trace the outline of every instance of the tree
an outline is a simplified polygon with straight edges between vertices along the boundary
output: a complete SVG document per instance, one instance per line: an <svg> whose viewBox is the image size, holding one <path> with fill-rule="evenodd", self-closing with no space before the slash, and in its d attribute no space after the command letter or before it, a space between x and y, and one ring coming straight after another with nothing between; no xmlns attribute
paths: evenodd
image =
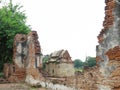
<svg viewBox="0 0 120 90"><path fill-rule="evenodd" d="M44 55L43 60L42 58L43 65L43 69L47 68L46 67L46 62L48 62L50 58L50 55Z"/></svg>
<svg viewBox="0 0 120 90"><path fill-rule="evenodd" d="M7 62L11 62L12 60L13 50L13 46L14 38L17 33L26 34L29 32L30 32L30 26L28 25L26 25L26 17L24 12L22 11L21 10L22 6L18 5L13 5L11 0L10 1L8 4L3 6L0 10L0 48L1 46L0 53L1 53L0 56L0 72L3 68L3 64Z"/></svg>
<svg viewBox="0 0 120 90"><path fill-rule="evenodd" d="M74 62L74 67L77 68L82 68L83 66L83 62L79 59L75 59Z"/></svg>
<svg viewBox="0 0 120 90"><path fill-rule="evenodd" d="M50 59L50 55L46 54L48 55L44 55L42 62L45 63Z"/></svg>
<svg viewBox="0 0 120 90"><path fill-rule="evenodd" d="M84 66L92 67L96 65L96 59L97 58L93 57L88 56L87 58L86 56L86 61L84 62Z"/></svg>

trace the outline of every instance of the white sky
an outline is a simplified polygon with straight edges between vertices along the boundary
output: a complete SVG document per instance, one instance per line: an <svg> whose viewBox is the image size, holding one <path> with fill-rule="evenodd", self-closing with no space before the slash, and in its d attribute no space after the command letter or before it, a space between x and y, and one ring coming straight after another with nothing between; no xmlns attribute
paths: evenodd
<svg viewBox="0 0 120 90"><path fill-rule="evenodd" d="M73 60L76 59L80 59L84 61L85 57L88 56L96 56L95 47L96 49L97 41L97 36L101 30L102 28L102 24L104 17L104 0L13 0L14 3L19 3L25 7L22 8L26 11L27 19L28 24L30 24L32 28L32 30L37 30L39 35L39 39L41 46L43 54L49 54L54 51L62 49L67 49L69 52Z"/></svg>

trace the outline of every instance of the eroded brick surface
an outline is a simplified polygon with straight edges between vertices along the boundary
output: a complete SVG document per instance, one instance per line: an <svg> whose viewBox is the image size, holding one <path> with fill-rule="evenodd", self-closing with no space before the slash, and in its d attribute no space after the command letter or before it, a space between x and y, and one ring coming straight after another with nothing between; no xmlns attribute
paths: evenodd
<svg viewBox="0 0 120 90"><path fill-rule="evenodd" d="M39 75L40 76L38 68L41 68L42 67L41 52L40 44L39 44L37 32L35 31L30 32L28 35L21 34L17 34L15 37L14 42L14 47L13 52L14 50L13 57L13 64L5 64L4 67L4 72L6 79L10 82L18 82L25 81L26 77L29 75L30 75L35 79L39 79Z"/></svg>
<svg viewBox="0 0 120 90"><path fill-rule="evenodd" d="M109 49L106 53L107 57L108 55L109 60L120 60L120 46L116 46L116 47Z"/></svg>
<svg viewBox="0 0 120 90"><path fill-rule="evenodd" d="M103 35L105 32L107 30L113 25L114 19L113 11L115 7L116 3L115 4L115 0L105 0L106 5L105 8L105 17L103 23L103 28L98 36L98 42L100 43L104 40L104 36Z"/></svg>
<svg viewBox="0 0 120 90"><path fill-rule="evenodd" d="M63 77L74 76L74 71L75 73L73 62L69 53L67 50L58 50L60 51L56 51L50 54L50 58L46 64L46 69L45 69L49 76L59 77Z"/></svg>
<svg viewBox="0 0 120 90"><path fill-rule="evenodd" d="M120 76L119 72L120 66L120 39L119 41L120 35L119 36L120 30L120 26L119 28L120 22L120 1L118 0L105 0L106 5L105 8L105 17L103 23L103 27L104 27L100 33L98 37L98 40L99 44L96 49L97 54L96 58L97 62L100 67L101 76L103 77L103 78L98 85L99 89L102 90L120 90Z"/></svg>

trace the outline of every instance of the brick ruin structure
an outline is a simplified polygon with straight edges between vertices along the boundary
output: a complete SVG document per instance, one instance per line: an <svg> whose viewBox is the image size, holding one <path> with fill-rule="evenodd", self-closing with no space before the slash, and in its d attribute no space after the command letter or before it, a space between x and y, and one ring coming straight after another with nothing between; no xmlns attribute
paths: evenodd
<svg viewBox="0 0 120 90"><path fill-rule="evenodd" d="M9 82L26 82L26 83L31 85L32 86L36 86L40 85L44 87L49 87L56 88L52 86L52 85L63 85L68 87L72 87L73 89L71 90L76 90L73 88L79 89L88 90L95 90L97 87L97 83L96 83L99 77L98 76L98 68L96 67L84 70L84 72L83 73L79 72L75 74L74 71L73 63L69 54L67 50L62 50L54 52L50 55L51 57L47 65L45 73L49 68L49 72L53 72L54 69L54 73L48 73L49 76L46 76L39 71L42 67L41 56L41 49L38 40L38 36L36 32L34 30L27 35L22 34L18 34L15 36L14 43L13 63L11 64L6 63L4 66L4 74L6 78ZM70 90L68 89L60 89L62 88L61 86L59 87L57 86L56 89L54 90Z"/></svg>
<svg viewBox="0 0 120 90"><path fill-rule="evenodd" d="M105 19L103 23L103 28L98 36L98 40L99 44L96 48L97 55L96 60L97 60L97 64L99 67L101 73L102 79L99 84L98 87L101 90L120 90L120 70L119 72L120 68L120 0L105 0L106 5L105 8Z"/></svg>
<svg viewBox="0 0 120 90"><path fill-rule="evenodd" d="M75 71L74 68L73 62L69 53L67 50L58 50L60 51L56 51L50 54L50 58L48 62L46 64L46 72L47 72L49 76L58 77L65 77L74 76Z"/></svg>
<svg viewBox="0 0 120 90"><path fill-rule="evenodd" d="M38 36L36 31L32 31L27 35L21 34L17 34L14 39L14 43L13 58L13 63L11 64L7 64L9 63L4 64L4 74L6 79L10 82L19 82L23 81L24 82L25 80L28 81L27 79L31 79L27 77L30 77L34 79L38 79L40 78L39 69L40 68L42 67L42 61L41 56L42 58L40 45L38 41Z"/></svg>
<svg viewBox="0 0 120 90"><path fill-rule="evenodd" d="M14 45L13 64L5 64L4 67L4 74L8 81L13 82L26 81L27 83L32 82L34 82L34 80L42 80L37 82L44 86L49 86L57 84L65 85L69 87L74 87L77 89L71 89L70 90L116 90L120 90L120 42L120 0L105 0L105 5L106 3L105 10L105 17L103 23L103 28L98 36L98 39L99 45L96 46L96 58L97 66L90 68L85 69L84 72L76 72L75 75L71 76L61 77L55 77L57 76L55 69L60 66L55 64L55 63L51 62L53 60L55 60L55 62L59 59L61 59L61 57L59 57L63 51L56 52L52 53L50 61L46 71L50 72L49 75L52 77L50 78L51 77L42 76L39 70L42 66L41 51L40 45L39 45L37 33L34 31L30 32L28 35L18 34L15 36ZM67 55L71 62L71 58L68 54L69 53L65 54L65 59ZM59 90L66 90L64 88ZM68 67L63 68L62 66L62 70ZM57 65L55 67L52 65ZM54 89L54 90L58 90L60 89ZM55 72L54 74L50 73ZM43 80L40 79L43 78Z"/></svg>

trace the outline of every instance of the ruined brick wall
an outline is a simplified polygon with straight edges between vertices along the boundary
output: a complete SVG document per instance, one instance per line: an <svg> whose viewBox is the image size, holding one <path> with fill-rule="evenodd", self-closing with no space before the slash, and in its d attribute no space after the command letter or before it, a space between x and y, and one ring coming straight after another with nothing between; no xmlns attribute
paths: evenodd
<svg viewBox="0 0 120 90"><path fill-rule="evenodd" d="M100 82L101 81L103 80L101 76L100 75L99 69L96 65L96 67L89 68L84 70L84 72L75 72L77 73L73 76L63 77L62 78L58 77L47 77L46 80L48 82L52 82L53 84L57 84L64 85L68 87L72 87L73 89L73 87L77 89L75 90L99 90L98 85Z"/></svg>
<svg viewBox="0 0 120 90"><path fill-rule="evenodd" d="M24 68L20 68L17 66L13 64L6 64L8 63L4 64L4 71L3 69L4 73L4 77L10 82L23 82L25 80L26 74L26 70Z"/></svg>
<svg viewBox="0 0 120 90"><path fill-rule="evenodd" d="M28 53L26 61L26 73L28 77L31 76L35 79L39 79L39 74L40 76L39 72L38 67L41 67L41 62L40 57L41 51L40 46L38 40L38 36L36 31L31 31L33 32L29 33L27 37L28 37L27 44L28 49Z"/></svg>
<svg viewBox="0 0 120 90"><path fill-rule="evenodd" d="M55 63L50 63L46 64L46 72L47 72L49 76L58 77L65 77L74 76L75 75L75 71L74 68L73 63L59 63L53 62Z"/></svg>
<svg viewBox="0 0 120 90"><path fill-rule="evenodd" d="M114 17L113 13L116 3L115 5L115 0L105 0L105 5L106 3L105 10L105 15L103 23L103 27L105 28L103 28L98 36L98 40L100 44L104 39L104 35L103 34L112 26L114 21Z"/></svg>
<svg viewBox="0 0 120 90"><path fill-rule="evenodd" d="M13 64L5 64L4 67L4 72L6 79L8 79L9 82L18 82L25 81L25 78L26 80L27 76L30 76L34 78L32 79L38 79L40 75L38 69L42 67L41 56L41 50L40 45L38 41L38 36L36 31L33 31L31 32L27 35L22 34L18 34L15 36L14 43L14 47L13 52L14 50L13 57Z"/></svg>
<svg viewBox="0 0 120 90"><path fill-rule="evenodd" d="M27 36L23 34L16 34L15 38L14 39L14 43L13 48L14 46L13 51L13 63L19 67L20 68L25 68L25 61L27 57Z"/></svg>
<svg viewBox="0 0 120 90"><path fill-rule="evenodd" d="M47 63L46 66L46 68L45 69L49 76L60 77L65 77L74 76L75 70L74 69L73 60L72 62L71 57L68 51L66 50L62 50L64 49L57 51L56 51L52 53L51 52L50 58Z"/></svg>
<svg viewBox="0 0 120 90"><path fill-rule="evenodd" d="M101 74L103 77L104 78L98 86L100 90L119 90L120 88L120 78L119 71L118 71L120 67L120 1L118 0L105 0L106 5L105 8L105 19L103 23L103 27L104 27L101 31L98 37L98 40L99 44L96 49L97 54L96 61L97 59L97 63L100 67L100 70Z"/></svg>
<svg viewBox="0 0 120 90"><path fill-rule="evenodd" d="M100 73L98 67L95 67L91 68L85 69L83 73L80 73L76 74L76 86L78 90L99 90L97 86L99 82L97 81L100 81Z"/></svg>
<svg viewBox="0 0 120 90"><path fill-rule="evenodd" d="M17 34L14 39L14 44L13 48L14 46L13 53L13 64L5 64L4 67L4 72L5 76L8 80L10 82L20 82L25 80L26 75L25 62L27 54L27 47L26 46L27 36L23 34Z"/></svg>

